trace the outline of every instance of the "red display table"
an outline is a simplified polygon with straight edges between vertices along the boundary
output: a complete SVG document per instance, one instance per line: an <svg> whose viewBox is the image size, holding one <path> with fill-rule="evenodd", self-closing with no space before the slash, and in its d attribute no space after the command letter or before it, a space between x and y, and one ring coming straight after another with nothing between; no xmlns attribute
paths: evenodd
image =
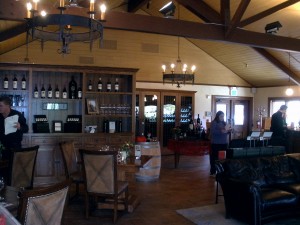
<svg viewBox="0 0 300 225"><path fill-rule="evenodd" d="M175 164L175 168L177 168L179 163L180 155L188 155L193 156L197 155L199 156L209 154L210 150L210 141L204 140L197 140L179 139L177 140L173 139L169 139L168 141L167 148L174 152L174 156L175 156L174 160Z"/></svg>

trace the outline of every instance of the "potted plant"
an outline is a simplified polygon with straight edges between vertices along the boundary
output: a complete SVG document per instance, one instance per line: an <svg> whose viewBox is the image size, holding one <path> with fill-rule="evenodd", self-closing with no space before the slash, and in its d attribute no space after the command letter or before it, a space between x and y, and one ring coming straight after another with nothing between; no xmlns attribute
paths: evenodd
<svg viewBox="0 0 300 225"><path fill-rule="evenodd" d="M130 142L125 142L120 148L120 149L122 156L122 160L125 160L132 155L134 145Z"/></svg>

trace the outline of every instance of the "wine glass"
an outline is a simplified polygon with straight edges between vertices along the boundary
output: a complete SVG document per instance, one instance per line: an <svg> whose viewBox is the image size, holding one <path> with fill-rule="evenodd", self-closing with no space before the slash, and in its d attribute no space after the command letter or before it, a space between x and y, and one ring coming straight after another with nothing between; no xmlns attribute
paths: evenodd
<svg viewBox="0 0 300 225"><path fill-rule="evenodd" d="M5 186L4 178L2 177L0 177L0 194L1 192L0 197L0 202L2 202L6 199L3 197L2 196L2 192Z"/></svg>

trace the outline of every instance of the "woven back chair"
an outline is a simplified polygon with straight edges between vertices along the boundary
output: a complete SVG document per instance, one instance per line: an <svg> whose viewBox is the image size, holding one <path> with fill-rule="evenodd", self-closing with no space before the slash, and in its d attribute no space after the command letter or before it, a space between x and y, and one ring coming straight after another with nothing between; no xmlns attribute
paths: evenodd
<svg viewBox="0 0 300 225"><path fill-rule="evenodd" d="M125 211L128 211L128 181L118 181L117 176L117 151L100 151L86 150L80 149L80 153L82 158L86 190L85 198L86 212L86 218L90 217L89 216L89 211L90 198L98 199L98 197L103 197L106 199L111 199L111 201L107 201L113 205L113 222L115 223L117 219L118 204L123 203L125 207ZM125 193L123 198L123 193Z"/></svg>

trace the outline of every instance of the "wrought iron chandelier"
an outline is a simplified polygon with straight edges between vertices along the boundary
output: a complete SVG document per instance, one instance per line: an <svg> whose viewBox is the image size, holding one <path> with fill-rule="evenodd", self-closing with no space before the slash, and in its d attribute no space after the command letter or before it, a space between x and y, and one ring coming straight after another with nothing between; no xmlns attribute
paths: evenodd
<svg viewBox="0 0 300 225"><path fill-rule="evenodd" d="M78 41L85 42L89 42L90 46L90 50L92 50L94 40L99 39L99 42L101 42L103 37L103 24L101 23L105 21L105 15L106 7L104 4L100 5L100 10L101 14L99 20L95 19L95 0L90 0L90 5L87 17L75 15L68 14L64 14L67 9L67 7L64 0L59 0L58 14L47 14L44 10L39 13L38 8L38 4L39 0L32 0L32 2L27 3L27 47L28 45L30 35L33 39L37 39L41 41L41 47L43 51L45 41L52 41L61 42L61 48L56 51L60 54L70 54L71 52L69 45L72 42ZM71 1L69 7L77 6L77 2L75 0Z"/></svg>
<svg viewBox="0 0 300 225"><path fill-rule="evenodd" d="M169 66L170 72L166 72L167 68L167 66L166 65L162 65L163 77L163 83L167 82L171 82L172 84L176 83L178 88L182 87L179 85L189 83L194 84L194 72L197 66L193 65L189 68L191 69L188 68L187 64L183 63L182 62L179 55L180 42L180 38L178 36L178 57L176 63L177 64L171 63Z"/></svg>

